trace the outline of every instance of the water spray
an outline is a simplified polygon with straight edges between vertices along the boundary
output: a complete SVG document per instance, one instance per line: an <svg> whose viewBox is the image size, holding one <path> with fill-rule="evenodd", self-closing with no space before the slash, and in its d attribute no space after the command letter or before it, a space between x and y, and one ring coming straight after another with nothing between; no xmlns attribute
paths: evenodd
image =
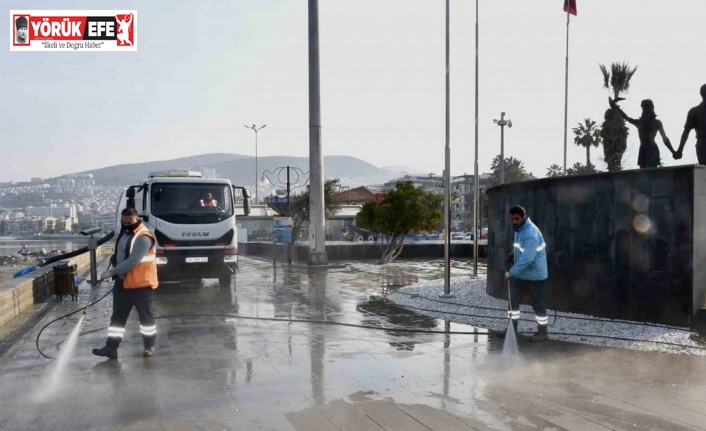
<svg viewBox="0 0 706 431"><path fill-rule="evenodd" d="M98 286L105 280L100 280L95 290L89 299L88 304L84 307L67 314L59 317L49 322L43 326L37 335L36 340L36 347L39 353L44 357L48 359L56 359L50 356L49 356L43 352L39 346L39 340L43 331L49 326L55 322L66 318L82 311L82 315L79 321L80 324L77 326L82 326L86 316L88 308L94 304L101 301L113 291L113 287L104 295L97 300L93 301L98 292Z"/></svg>
<svg viewBox="0 0 706 431"><path fill-rule="evenodd" d="M511 289L511 283L509 278L507 279L508 299L509 319L508 325L505 336L503 347L503 356L510 358L518 358L519 354L518 352L517 339L517 335L514 328L513 321Z"/></svg>

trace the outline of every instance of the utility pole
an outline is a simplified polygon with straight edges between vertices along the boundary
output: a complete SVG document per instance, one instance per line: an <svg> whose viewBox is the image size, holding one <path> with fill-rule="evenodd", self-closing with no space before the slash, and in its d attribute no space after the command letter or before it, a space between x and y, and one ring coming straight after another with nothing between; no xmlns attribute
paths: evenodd
<svg viewBox="0 0 706 431"><path fill-rule="evenodd" d="M474 173L474 223L473 230L474 234L473 255L473 262L474 276L478 278L478 254L479 250L478 243L478 227L479 225L480 195L478 162L479 154L479 143L478 139L479 133L479 123L478 119L479 101L479 80L478 76L479 68L479 44L478 40L479 36L478 13L478 0L476 0L475 45L475 150Z"/></svg>
<svg viewBox="0 0 706 431"><path fill-rule="evenodd" d="M321 136L320 97L319 37L318 14L318 0L309 0L308 4L309 66L309 127L310 161L310 195L309 253L308 260L308 265L327 265L328 261L325 244L324 182L322 147Z"/></svg>
<svg viewBox="0 0 706 431"><path fill-rule="evenodd" d="M450 291L450 226L451 210L450 205L451 201L450 196L450 186L451 188L450 173L450 63L450 30L449 26L450 10L450 0L446 0L446 66L445 109L446 113L445 120L445 129L446 133L445 146L444 194L444 225L445 229L444 248L444 257L445 261L444 270L444 293L439 295L440 297L449 298L454 296Z"/></svg>

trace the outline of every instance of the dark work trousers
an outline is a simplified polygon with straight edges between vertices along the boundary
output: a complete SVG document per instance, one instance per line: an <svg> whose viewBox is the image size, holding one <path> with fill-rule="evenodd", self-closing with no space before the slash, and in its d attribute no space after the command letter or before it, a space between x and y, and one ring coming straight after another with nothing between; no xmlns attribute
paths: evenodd
<svg viewBox="0 0 706 431"><path fill-rule="evenodd" d="M117 347L120 343L125 332L125 326L133 305L138 313L140 324L140 329L145 347L150 347L154 345L156 337L156 327L153 310L153 288L124 289L123 285L124 280L118 277L114 283L113 296L113 313L111 319L108 337L108 344Z"/></svg>
<svg viewBox="0 0 706 431"><path fill-rule="evenodd" d="M546 280L535 281L531 280L511 279L511 309L509 312L511 319L517 321L520 317L520 304L526 294L530 295L532 307L535 313L538 325L546 325L548 320L544 303L544 288Z"/></svg>

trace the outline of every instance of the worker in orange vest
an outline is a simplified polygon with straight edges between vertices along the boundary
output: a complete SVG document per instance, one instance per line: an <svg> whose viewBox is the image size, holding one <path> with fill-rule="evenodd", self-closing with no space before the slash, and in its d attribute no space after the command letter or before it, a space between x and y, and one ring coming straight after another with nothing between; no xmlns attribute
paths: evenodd
<svg viewBox="0 0 706 431"><path fill-rule="evenodd" d="M205 199L201 200L200 201L200 206L203 207L217 207L218 205L218 201L214 199L213 198L211 193L207 193Z"/></svg>
<svg viewBox="0 0 706 431"><path fill-rule="evenodd" d="M157 332L153 309L153 292L158 286L156 259L156 239L152 232L144 225L138 217L137 211L133 208L125 208L121 213L121 230L116 241L115 252L112 258L113 268L101 274L101 281L111 277L115 281L113 291L113 312L108 330L108 337L105 347L98 349L93 349L92 354L117 360L118 354L117 350L125 332L125 325L133 305L138 312L141 332L144 344L143 357L152 357L154 353L154 345Z"/></svg>

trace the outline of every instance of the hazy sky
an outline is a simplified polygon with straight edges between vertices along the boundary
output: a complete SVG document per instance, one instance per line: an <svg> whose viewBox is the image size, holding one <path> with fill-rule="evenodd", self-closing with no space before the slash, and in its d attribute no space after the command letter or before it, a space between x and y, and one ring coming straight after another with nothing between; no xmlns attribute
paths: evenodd
<svg viewBox="0 0 706 431"><path fill-rule="evenodd" d="M138 10L138 51L129 53L55 52L9 52L10 20L0 32L0 181L45 177L122 163L156 160L214 152L227 152L254 155L254 133L243 124L268 124L259 134L259 155L308 156L307 0L179 1L120 2L122 7ZM445 136L444 121L444 0L320 0L322 122L324 155L353 155L379 166L402 165L437 174L443 169ZM608 102L598 64L625 61L638 66L623 108L633 117L639 117L641 99L652 98L670 139L677 145L688 109L700 102L699 87L706 82L706 58L704 54L706 0L578 0L578 16L571 18L569 128L588 117L601 121ZM563 161L564 70L566 21L562 0L480 0L480 169L485 172L500 146L500 129L491 121L505 111L514 124L505 134L506 155L520 158L536 176L545 176L547 166ZM451 0L451 143L452 174L473 173L474 119L474 0ZM13 9L96 9L96 1L52 1L5 0L5 17ZM627 166L636 167L638 135L631 127ZM569 130L569 164L585 160L585 151L575 146ZM693 132L681 163L695 163ZM665 165L676 164L658 139ZM601 166L602 147L592 151L593 162Z"/></svg>

